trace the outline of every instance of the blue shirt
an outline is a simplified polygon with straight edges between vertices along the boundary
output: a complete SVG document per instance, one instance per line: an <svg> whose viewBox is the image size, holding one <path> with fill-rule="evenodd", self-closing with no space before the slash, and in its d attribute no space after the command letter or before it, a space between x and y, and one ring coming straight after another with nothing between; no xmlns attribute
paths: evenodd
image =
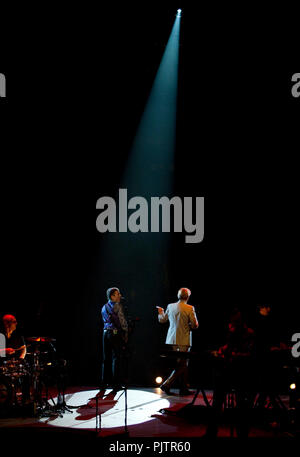
<svg viewBox="0 0 300 457"><path fill-rule="evenodd" d="M128 331L128 326L124 314L122 306L120 303L112 302L110 299L107 304L103 306L101 312L104 325L104 329L116 329L120 330L121 329L126 332Z"/></svg>

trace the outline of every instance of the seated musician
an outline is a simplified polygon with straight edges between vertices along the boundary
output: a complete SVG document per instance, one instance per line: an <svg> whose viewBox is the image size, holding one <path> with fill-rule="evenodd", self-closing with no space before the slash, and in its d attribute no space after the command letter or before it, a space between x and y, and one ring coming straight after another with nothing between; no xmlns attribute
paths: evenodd
<svg viewBox="0 0 300 457"><path fill-rule="evenodd" d="M3 327L3 331L5 342L5 346L0 348L0 361L3 357L9 359L18 359L18 363L23 364L26 354L26 347L25 343L24 338L17 330L17 321L14 315L7 314L2 317ZM24 406L30 402L30 378L28 374L22 377L22 405Z"/></svg>
<svg viewBox="0 0 300 457"><path fill-rule="evenodd" d="M209 437L216 437L218 429L218 423L222 409L226 399L226 394L231 392L234 388L237 414L237 432L240 437L244 437L248 435L247 413L251 395L249 394L251 374L253 346L254 342L254 331L246 325L239 310L235 308L231 315L228 326L227 339L226 344L219 349L218 355L222 362L218 367L215 374L212 412L206 435Z"/></svg>
<svg viewBox="0 0 300 457"><path fill-rule="evenodd" d="M223 356L229 359L233 357L238 357L249 356L253 348L254 338L254 333L253 329L249 328L243 320L241 312L235 308L231 315L230 321L228 325L228 329L227 340L226 344L219 349L219 355Z"/></svg>
<svg viewBox="0 0 300 457"><path fill-rule="evenodd" d="M274 313L270 304L264 304L262 305L258 305L257 309L258 309L253 325L256 337L255 349L258 356L268 356L270 352L277 351L281 349L288 349L288 346L284 343L280 341L282 337L279 333L274 317Z"/></svg>
<svg viewBox="0 0 300 457"><path fill-rule="evenodd" d="M17 321L14 315L7 314L2 317L3 325L3 331L5 338L5 347L0 348L0 357L25 359L26 354L26 347L24 337L19 334L17 330Z"/></svg>

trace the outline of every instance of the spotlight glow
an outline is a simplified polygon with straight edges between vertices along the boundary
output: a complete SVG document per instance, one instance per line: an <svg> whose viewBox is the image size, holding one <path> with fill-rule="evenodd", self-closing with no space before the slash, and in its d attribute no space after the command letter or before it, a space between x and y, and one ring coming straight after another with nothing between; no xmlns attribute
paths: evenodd
<svg viewBox="0 0 300 457"><path fill-rule="evenodd" d="M177 12L177 16L181 16L181 14L182 10L180 9L178 9Z"/></svg>
<svg viewBox="0 0 300 457"><path fill-rule="evenodd" d="M155 381L157 384L161 384L163 380L162 377L158 376L159 377L156 377Z"/></svg>
<svg viewBox="0 0 300 457"><path fill-rule="evenodd" d="M95 396L99 390L90 390L88 391L81 391L70 394L66 394L66 403L70 406L81 405L73 409L73 414L58 415L49 421L49 418L45 417L40 418L39 421L52 426L73 428L74 429L95 429L96 421L96 407ZM144 423L156 419L152 416L163 408L167 408L170 406L169 401L151 390L127 389L128 405L128 426ZM101 413L101 426L105 429L120 427L124 427L125 401L125 396L120 392L112 396L112 392L109 388L105 393L108 397L99 398L99 406ZM57 397L52 400L57 404Z"/></svg>
<svg viewBox="0 0 300 457"><path fill-rule="evenodd" d="M291 390L295 390L296 389L296 385L297 384L294 383L290 384L290 388Z"/></svg>

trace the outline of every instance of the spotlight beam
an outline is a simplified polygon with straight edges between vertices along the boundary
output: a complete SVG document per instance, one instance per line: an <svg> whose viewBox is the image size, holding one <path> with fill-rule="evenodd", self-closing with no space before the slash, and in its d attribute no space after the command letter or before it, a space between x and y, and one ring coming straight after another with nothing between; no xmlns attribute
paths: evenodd
<svg viewBox="0 0 300 457"><path fill-rule="evenodd" d="M175 20L148 99L137 130L122 179L118 184L119 189L128 189L128 199L137 196L144 198L149 201L154 196L162 197L169 196L173 189L173 171L176 140L177 98L178 84L179 46L181 16L176 15ZM142 233L117 232L104 235L101 249L99 270L96 276L97 280L95 295L100 296L107 287L117 283L124 292L129 295L132 306L131 312L141 314L145 322L151 322L153 317L153 304L157 302L158 297L162 297L168 285L168 252L170 237L170 233L164 233L161 228L160 232ZM149 380L153 375L148 360L152 357L158 342L154 337L151 325L145 327L140 337L139 343L143 348L131 363L132 373L135 369L149 374ZM141 308L140 297L145 297ZM138 310L132 309L139 305ZM145 341L150 342L145 347ZM151 281L147 281L151 275Z"/></svg>
<svg viewBox="0 0 300 457"><path fill-rule="evenodd" d="M172 177L173 173L172 166L174 155L176 135L177 100L178 80L179 50L180 26L180 16L176 16L172 30L159 67L135 137L125 173L124 172L122 187L131 189L133 194L150 197L155 191L155 195L164 195L169 193L172 188Z"/></svg>

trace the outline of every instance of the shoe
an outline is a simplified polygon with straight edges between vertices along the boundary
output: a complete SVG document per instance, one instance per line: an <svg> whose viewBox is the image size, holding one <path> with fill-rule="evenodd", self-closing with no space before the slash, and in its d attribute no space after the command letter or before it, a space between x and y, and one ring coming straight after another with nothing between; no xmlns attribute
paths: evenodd
<svg viewBox="0 0 300 457"><path fill-rule="evenodd" d="M191 395L194 393L188 389L182 389L179 391L179 395L182 396L186 396Z"/></svg>
<svg viewBox="0 0 300 457"><path fill-rule="evenodd" d="M102 399L105 395L106 390L107 389L104 388L100 389L94 398L98 398ZM89 399L92 400L92 399L93 398Z"/></svg>
<svg viewBox="0 0 300 457"><path fill-rule="evenodd" d="M124 390L124 387L121 385L117 385L115 386L114 386L112 390L113 392L117 392L121 390Z"/></svg>
<svg viewBox="0 0 300 457"><path fill-rule="evenodd" d="M162 384L160 387L160 389L168 395L171 395L170 389L165 385Z"/></svg>
<svg viewBox="0 0 300 457"><path fill-rule="evenodd" d="M102 383L99 385L99 389L100 391L105 390L111 388L112 388L111 385L112 384L106 383Z"/></svg>

